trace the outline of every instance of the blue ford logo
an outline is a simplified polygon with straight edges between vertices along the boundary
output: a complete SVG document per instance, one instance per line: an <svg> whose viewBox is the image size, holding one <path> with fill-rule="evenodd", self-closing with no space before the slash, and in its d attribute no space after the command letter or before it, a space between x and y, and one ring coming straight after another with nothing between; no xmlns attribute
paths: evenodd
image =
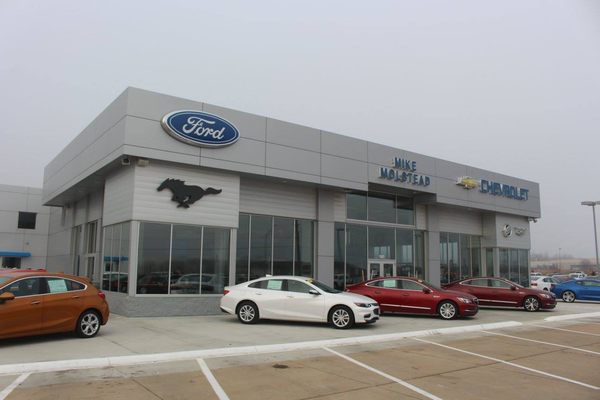
<svg viewBox="0 0 600 400"><path fill-rule="evenodd" d="M235 126L226 120L217 116L211 114L198 111L174 111L164 116L161 122L164 130L174 138L183 142L193 145L205 147L218 147L225 146L235 143L239 138L239 132Z"/></svg>

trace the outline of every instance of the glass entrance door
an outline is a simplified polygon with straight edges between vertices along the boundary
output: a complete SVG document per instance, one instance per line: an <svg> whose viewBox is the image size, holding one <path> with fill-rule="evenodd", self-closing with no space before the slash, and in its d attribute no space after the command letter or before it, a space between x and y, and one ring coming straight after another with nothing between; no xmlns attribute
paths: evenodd
<svg viewBox="0 0 600 400"><path fill-rule="evenodd" d="M394 260L369 260L368 279L373 279L378 277L382 277L395 276L396 274L396 269Z"/></svg>

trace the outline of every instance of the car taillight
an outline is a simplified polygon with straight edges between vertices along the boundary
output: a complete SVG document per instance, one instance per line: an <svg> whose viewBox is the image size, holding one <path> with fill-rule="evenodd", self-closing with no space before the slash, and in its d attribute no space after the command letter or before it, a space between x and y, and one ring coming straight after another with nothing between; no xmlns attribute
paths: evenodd
<svg viewBox="0 0 600 400"><path fill-rule="evenodd" d="M105 295L101 290L100 292L99 290L98 295L101 299L105 300L106 296Z"/></svg>
<svg viewBox="0 0 600 400"><path fill-rule="evenodd" d="M230 292L229 290L225 289L224 288L223 294L226 295Z"/></svg>

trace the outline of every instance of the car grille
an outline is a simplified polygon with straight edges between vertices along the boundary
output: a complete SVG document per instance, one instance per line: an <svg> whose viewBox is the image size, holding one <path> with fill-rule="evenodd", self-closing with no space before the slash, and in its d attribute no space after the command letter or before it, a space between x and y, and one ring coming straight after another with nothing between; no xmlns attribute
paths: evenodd
<svg viewBox="0 0 600 400"><path fill-rule="evenodd" d="M379 315L380 313L379 309L377 307L375 310L374 308L374 313L375 315Z"/></svg>

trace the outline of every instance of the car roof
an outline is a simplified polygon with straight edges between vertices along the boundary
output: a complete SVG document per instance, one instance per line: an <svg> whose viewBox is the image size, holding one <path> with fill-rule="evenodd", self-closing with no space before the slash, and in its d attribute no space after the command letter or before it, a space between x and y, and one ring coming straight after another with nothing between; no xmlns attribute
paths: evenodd
<svg viewBox="0 0 600 400"><path fill-rule="evenodd" d="M12 280L27 277L39 276L40 277L56 277L67 278L77 280L90 281L86 277L70 275L62 272L49 272L45 270L13 270L9 273L3 273L2 276L8 276Z"/></svg>

